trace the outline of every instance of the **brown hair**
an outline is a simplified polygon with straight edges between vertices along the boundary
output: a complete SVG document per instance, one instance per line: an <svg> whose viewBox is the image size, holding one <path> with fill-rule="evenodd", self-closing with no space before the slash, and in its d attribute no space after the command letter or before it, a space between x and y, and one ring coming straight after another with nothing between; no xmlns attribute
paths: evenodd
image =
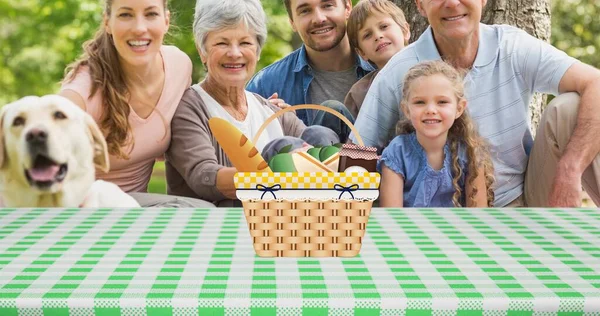
<svg viewBox="0 0 600 316"><path fill-rule="evenodd" d="M285 0L283 1L290 20L293 20L292 10L291 5L291 0ZM350 1L350 5L351 4L351 0L341 0L343 4L344 3L347 6ZM338 0L334 0L336 1Z"/></svg>
<svg viewBox="0 0 600 316"><path fill-rule="evenodd" d="M391 1L387 0L362 0L353 8L349 17L347 24L347 33L351 47L355 49L359 48L359 31L363 26L368 17L376 11L385 14L387 14L399 25L403 32L409 32L404 13L400 8Z"/></svg>
<svg viewBox="0 0 600 316"><path fill-rule="evenodd" d="M479 175L479 168L483 166L487 195L488 206L493 206L494 196L494 192L492 188L494 181L494 172L487 142L481 137L477 131L474 123L465 110L462 115L455 120L448 133L448 140L450 145L453 181L452 181L455 192L453 196L453 202L456 207L460 206L460 198L462 194L462 190L458 183L464 172L459 164L458 157L459 144L463 144L466 148L468 163L468 167L466 181L473 188L471 196L465 198L465 202L475 202L475 197L477 193L477 188L473 185L475 180ZM453 85L458 100L464 99L463 75L457 70L445 62L439 60L437 61L425 61L414 66L409 70L404 78L403 85L403 98L401 102L401 106L405 107L408 102L411 83L418 78L440 74L447 78ZM414 132L415 130L409 119L399 121L396 130L397 134L405 134Z"/></svg>
<svg viewBox="0 0 600 316"><path fill-rule="evenodd" d="M128 153L124 152L123 148L130 145L132 151L134 143L128 118L130 113L129 98L130 94L127 88L124 74L119 59L119 55L113 43L112 35L106 32L104 25L101 25L94 37L83 44L84 53L74 62L67 66L63 82L69 82L75 79L79 70L84 66L88 66L92 82L89 96L93 96L99 89L105 107L103 116L99 124L106 138L109 154L124 159L128 159ZM113 0L104 0L104 16L110 17ZM167 0L163 0L164 9L167 10Z"/></svg>

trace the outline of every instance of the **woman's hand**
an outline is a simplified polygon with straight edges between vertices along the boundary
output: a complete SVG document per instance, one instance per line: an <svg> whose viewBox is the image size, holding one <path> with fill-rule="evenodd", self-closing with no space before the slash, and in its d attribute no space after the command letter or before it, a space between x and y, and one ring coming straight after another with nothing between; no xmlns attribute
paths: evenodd
<svg viewBox="0 0 600 316"><path fill-rule="evenodd" d="M283 109L289 107L291 106L285 102L283 99L278 98L278 93L276 92L268 98L268 101L273 105L281 109Z"/></svg>
<svg viewBox="0 0 600 316"><path fill-rule="evenodd" d="M226 197L230 199L237 199L236 194L236 190L234 182L234 176L238 169L231 167L225 167L220 169L217 173L216 186L218 191L222 193Z"/></svg>

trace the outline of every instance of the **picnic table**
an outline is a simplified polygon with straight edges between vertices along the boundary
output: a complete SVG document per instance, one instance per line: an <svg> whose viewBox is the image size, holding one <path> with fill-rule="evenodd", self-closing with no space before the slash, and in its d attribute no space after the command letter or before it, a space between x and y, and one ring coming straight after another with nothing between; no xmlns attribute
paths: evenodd
<svg viewBox="0 0 600 316"><path fill-rule="evenodd" d="M600 211L596 209L395 209L373 208L359 256L352 258L262 258L255 255L242 208L216 209L0 209L0 315L287 315L563 315L600 315Z"/></svg>

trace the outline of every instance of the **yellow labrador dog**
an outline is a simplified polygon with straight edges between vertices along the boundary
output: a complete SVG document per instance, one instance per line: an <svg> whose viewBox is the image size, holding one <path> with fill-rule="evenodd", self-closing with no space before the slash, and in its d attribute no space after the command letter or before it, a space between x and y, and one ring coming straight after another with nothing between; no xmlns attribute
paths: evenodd
<svg viewBox="0 0 600 316"><path fill-rule="evenodd" d="M4 106L0 111L0 205L7 207L139 207L138 203L115 184L99 180L95 181L95 166L106 172L109 168L109 162L106 142L94 119L66 98L56 95L48 95L43 97L29 96Z"/></svg>

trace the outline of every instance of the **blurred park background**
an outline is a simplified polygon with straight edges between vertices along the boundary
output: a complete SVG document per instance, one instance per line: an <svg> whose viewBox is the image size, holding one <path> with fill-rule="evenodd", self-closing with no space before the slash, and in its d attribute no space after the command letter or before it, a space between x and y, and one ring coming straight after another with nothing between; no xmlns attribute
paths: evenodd
<svg viewBox="0 0 600 316"><path fill-rule="evenodd" d="M92 37L102 20L102 0L0 0L0 106L26 95L40 95L57 92L66 66L80 55L83 42ZM600 67L600 0L551 0L551 43L568 54L594 66ZM269 36L259 62L258 69L268 65L284 56L300 45L300 41L292 32L282 0L261 0L268 17ZM172 27L166 40L167 44L175 45L188 54L194 63L193 81L198 82L203 76L203 68L194 46L191 28L196 0L170 0L169 4L172 14ZM165 192L164 164L158 163L148 189L152 192Z"/></svg>

